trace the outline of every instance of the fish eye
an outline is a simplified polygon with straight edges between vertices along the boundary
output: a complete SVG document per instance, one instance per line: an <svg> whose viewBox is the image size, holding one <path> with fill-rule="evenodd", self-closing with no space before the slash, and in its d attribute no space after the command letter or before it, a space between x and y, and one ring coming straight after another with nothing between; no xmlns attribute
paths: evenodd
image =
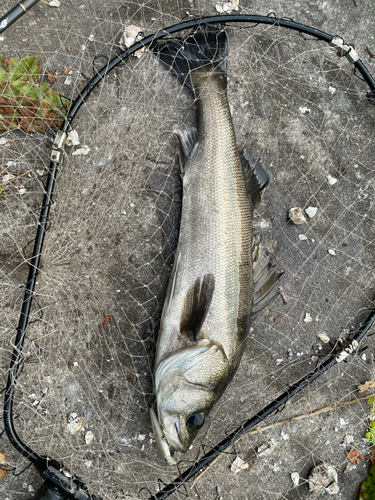
<svg viewBox="0 0 375 500"><path fill-rule="evenodd" d="M191 430L198 430L203 425L205 421L205 417L204 413L198 412L191 414L187 420L186 421L187 427Z"/></svg>

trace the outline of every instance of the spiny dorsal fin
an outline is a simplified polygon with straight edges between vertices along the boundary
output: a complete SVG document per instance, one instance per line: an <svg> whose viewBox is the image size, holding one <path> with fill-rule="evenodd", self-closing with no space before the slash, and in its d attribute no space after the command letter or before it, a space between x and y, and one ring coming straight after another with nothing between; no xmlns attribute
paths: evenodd
<svg viewBox="0 0 375 500"><path fill-rule="evenodd" d="M175 134L179 141L179 159L181 174L183 175L187 159L191 157L198 145L198 133L196 128L192 127L185 130L182 130L177 127L173 129L174 136Z"/></svg>
<svg viewBox="0 0 375 500"><path fill-rule="evenodd" d="M263 309L278 293L276 285L283 273L276 270L274 264L272 264L272 260L265 256L265 254L260 250L258 246L255 246L253 250L253 286L254 302L252 314L253 317Z"/></svg>
<svg viewBox="0 0 375 500"><path fill-rule="evenodd" d="M260 163L244 148L243 148L240 154L244 178L248 193L252 201L253 207L259 202L261 198L261 194L263 190L269 182L269 178L266 172Z"/></svg>
<svg viewBox="0 0 375 500"><path fill-rule="evenodd" d="M214 275L211 273L204 276L202 281L198 277L194 284L189 290L185 299L180 322L180 331L182 335L187 336L194 342L197 338L198 333L201 329L209 309L212 299L215 287L215 280Z"/></svg>

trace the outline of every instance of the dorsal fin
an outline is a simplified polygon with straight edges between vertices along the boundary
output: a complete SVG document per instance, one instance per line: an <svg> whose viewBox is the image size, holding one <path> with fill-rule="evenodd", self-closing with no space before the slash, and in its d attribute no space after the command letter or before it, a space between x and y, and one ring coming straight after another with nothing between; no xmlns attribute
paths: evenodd
<svg viewBox="0 0 375 500"><path fill-rule="evenodd" d="M212 299L215 287L215 279L213 274L209 273L204 276L202 281L198 277L194 284L188 291L184 303L180 320L180 331L183 336L188 336L190 340L195 341L199 332L201 329L209 309Z"/></svg>
<svg viewBox="0 0 375 500"><path fill-rule="evenodd" d="M179 141L179 159L181 174L184 175L185 166L187 159L191 157L198 145L198 132L196 128L192 127L185 130L182 130L177 127L173 129L174 136L175 134Z"/></svg>
<svg viewBox="0 0 375 500"><path fill-rule="evenodd" d="M260 201L262 192L268 183L269 179L268 175L260 163L244 148L243 148L240 154L241 161L243 173L247 190L250 197L252 201L252 205L254 206Z"/></svg>

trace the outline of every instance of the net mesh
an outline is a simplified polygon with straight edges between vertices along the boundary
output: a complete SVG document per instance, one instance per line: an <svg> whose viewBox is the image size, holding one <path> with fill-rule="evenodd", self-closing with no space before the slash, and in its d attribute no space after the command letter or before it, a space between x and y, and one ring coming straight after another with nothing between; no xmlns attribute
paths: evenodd
<svg viewBox="0 0 375 500"><path fill-rule="evenodd" d="M152 374L155 346L163 302L177 242L182 195L173 126L186 127L197 124L193 96L147 51L139 58L129 58L97 86L73 123L80 144L65 148L58 175L24 350L24 363L15 394L15 426L22 440L36 452L57 459L84 481L91 493L108 500L140 495L144 499L161 487L175 479L178 469L165 466L153 440L148 408L153 404ZM288 385L312 370L327 352L350 336L373 305L375 239L374 182L374 109L364 96L368 89L345 59L337 58L332 48L289 31L268 26L239 24L228 28L228 94L238 147L244 146L261 161L271 180L253 220L263 248L284 273L280 283L282 293L254 322L239 370L188 453L180 458L180 471L285 390ZM368 336L362 346L368 349L334 367L287 404L284 410L263 423L272 427L243 438L195 482L180 491L190 498L242 498L287 499L308 498L308 477L312 468L325 461L337 469L339 486L347 499L356 498L360 482L367 476L368 462L362 459L353 467L345 454L353 448L366 457L370 445L362 439L368 428L371 407L358 391L358 385L374 379L373 340ZM3 57L41 56L42 73L50 76L51 86L74 100L93 73L120 50L119 45L125 24L139 26L147 35L188 15L182 2L166 7L147 4L106 5L96 2L74 6L76 14L72 20L68 1L55 10L41 3L4 34ZM19 129L2 132L2 176L0 260L1 345L1 378L5 386L43 193L53 137L52 130L28 132ZM42 483L26 459L17 453L3 434L0 451L6 453L7 477L0 482L0 490L10 500L28 497ZM300 226L289 223L288 211L293 207L317 207L317 213ZM193 15L214 14L214 7L191 5L188 10ZM229 468L238 455L250 466L236 474ZM299 485L292 484L291 473L299 473ZM314 415L307 414L326 407L330 410ZM14 2L4 1L4 10Z"/></svg>

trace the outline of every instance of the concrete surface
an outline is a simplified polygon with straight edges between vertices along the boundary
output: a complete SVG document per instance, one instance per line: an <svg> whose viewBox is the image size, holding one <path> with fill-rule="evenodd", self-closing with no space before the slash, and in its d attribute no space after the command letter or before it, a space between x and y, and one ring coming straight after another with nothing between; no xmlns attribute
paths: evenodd
<svg viewBox="0 0 375 500"><path fill-rule="evenodd" d="M29 326L25 347L26 361L16 394L17 432L33 450L60 460L86 482L91 492L107 500L147 494L176 478L177 471L165 467L149 435L151 431L148 408L153 403L152 380L153 357L161 309L177 239L181 191L172 126L195 124L195 111L191 96L161 67L150 53L138 60L133 58L109 76L94 92L74 123L81 145L66 150L56 185L50 225L46 238L32 319L41 319ZM279 395L285 387L311 370L319 358L356 327L372 305L375 255L374 196L374 107L365 99L366 88L346 59L339 59L328 46L281 29L258 26L229 28L228 93L238 143L260 158L271 179L255 219L270 227L262 236L262 245L283 272L282 287L287 304L280 297L256 319L238 374L212 413L209 423L186 457L181 456L181 471L199 455ZM312 468L324 460L338 469L339 499L357 499L361 481L366 477L369 464L365 459L348 472L345 452L355 447L365 456L370 448L362 441L368 425L369 407L366 400L245 437L205 474L193 489L189 484L184 493L188 498L217 499L220 484L222 499L310 499L306 480ZM4 34L0 52L3 57L42 54L43 67L58 75L54 86L71 99L76 96L92 73L116 53L124 25L135 24L148 34L189 16L216 14L215 2L134 2L62 0L59 9L40 3ZM2 149L2 172L29 172L0 203L0 230L1 378L5 382L27 274L26 260L30 255L43 190L36 173L47 169L51 134L28 134L18 131L0 135L10 141ZM365 47L375 52L373 24L375 5L359 0L295 2L259 0L241 3L242 13L265 14L272 12L342 37L354 44L363 62L375 74L375 59L371 59ZM265 425L360 397L356 386L374 378L373 339L369 336L361 345L368 350L333 369L289 402L283 412L266 421ZM11 471L0 482L1 496L9 500L28 499L42 481L2 434L0 445ZM318 207L317 215L299 227L288 223L288 209ZM234 474L229 468L236 455L253 464L251 470ZM68 420L75 413L85 430L74 436L68 430ZM72 152L85 144L91 149L86 156L72 156ZM270 454L259 456L259 446L272 442ZM290 479L293 471L302 476L297 488ZM324 332L332 341L323 345L316 336ZM14 1L3 0L0 14L10 8ZM84 440L89 430L95 438L89 445ZM338 180L333 186L327 182L328 174ZM26 188L24 195L17 192L22 183ZM349 433L354 442L343 443ZM307 312L313 321L304 322Z"/></svg>

